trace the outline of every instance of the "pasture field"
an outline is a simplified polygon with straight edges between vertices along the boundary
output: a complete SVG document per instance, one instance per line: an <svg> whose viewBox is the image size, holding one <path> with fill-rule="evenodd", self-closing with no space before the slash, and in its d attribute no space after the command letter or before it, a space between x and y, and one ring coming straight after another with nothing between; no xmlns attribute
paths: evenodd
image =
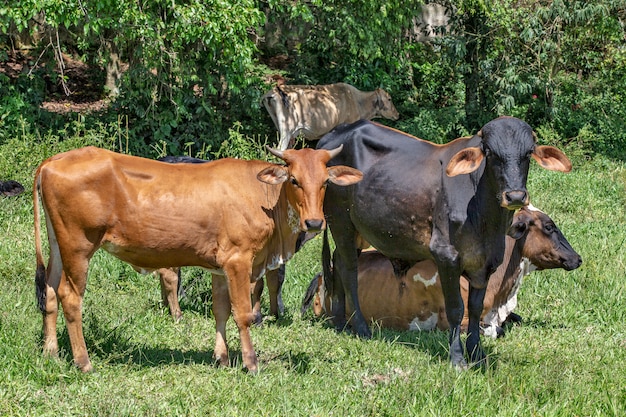
<svg viewBox="0 0 626 417"><path fill-rule="evenodd" d="M161 303L158 279L136 274L132 269L104 252L98 252L92 261L83 311L86 341L95 371L84 375L73 366L63 317L59 316L60 360L44 358L41 353L41 316L35 304L34 273L35 263L31 191L33 169L46 155L79 145L68 140L61 145L44 139L37 142L13 142L0 146L0 178L22 181L27 192L15 198L0 198L0 416L82 415L87 416L570 416L624 416L626 407L626 164L599 156L574 158L574 171L568 174L543 171L533 161L528 185L533 204L550 214L583 259L583 266L571 273L560 270L536 272L527 277L522 287L517 311L525 320L498 340L482 339L491 363L487 369L461 372L452 369L447 360L447 333L437 331L424 333L397 332L375 328L371 341L336 333L326 321L300 314L300 303L306 287L320 267L321 238L312 241L288 263L284 295L287 313L278 320L267 319L263 326L252 329L253 342L259 358L260 373L255 376L242 372L238 335L232 319L228 329L233 367L220 369L213 364L214 326L208 273L191 267L184 271L185 296L181 301L184 318L175 325ZM264 312L270 307L265 294Z"/></svg>

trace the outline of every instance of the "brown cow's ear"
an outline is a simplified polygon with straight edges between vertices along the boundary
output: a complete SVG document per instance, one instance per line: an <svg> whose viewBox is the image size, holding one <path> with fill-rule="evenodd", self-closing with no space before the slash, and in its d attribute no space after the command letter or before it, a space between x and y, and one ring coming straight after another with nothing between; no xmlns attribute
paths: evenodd
<svg viewBox="0 0 626 417"><path fill-rule="evenodd" d="M363 176L362 172L354 168L349 167L347 166L339 165L337 166L329 167L328 170L329 177L329 181L337 185L344 186L351 185L357 183L362 180Z"/></svg>
<svg viewBox="0 0 626 417"><path fill-rule="evenodd" d="M556 148L551 146L537 146L531 156L545 169L563 172L570 172L572 168L572 163L563 152Z"/></svg>
<svg viewBox="0 0 626 417"><path fill-rule="evenodd" d="M285 182L289 178L289 174L287 168L283 166L275 165L266 168L257 174L257 179L262 182L272 185L276 185Z"/></svg>
<svg viewBox="0 0 626 417"><path fill-rule="evenodd" d="M516 216L514 221L507 232L507 235L511 237L516 240L520 239L521 237L525 235L528 230L529 226L529 220L528 216L519 215Z"/></svg>
<svg viewBox="0 0 626 417"><path fill-rule="evenodd" d="M470 147L472 148L467 148L460 151L453 156L449 162L446 169L446 174L451 177L458 175L471 173L478 169L484 157L483 151L476 147Z"/></svg>

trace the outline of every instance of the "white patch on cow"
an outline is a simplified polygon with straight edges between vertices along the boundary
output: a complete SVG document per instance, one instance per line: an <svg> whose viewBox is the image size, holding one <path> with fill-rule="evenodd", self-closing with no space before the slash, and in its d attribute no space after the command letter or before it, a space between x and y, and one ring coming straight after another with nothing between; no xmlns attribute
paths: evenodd
<svg viewBox="0 0 626 417"><path fill-rule="evenodd" d="M288 252L284 258L281 254L274 254L271 259L270 262L266 265L266 269L269 270L273 270L277 269L282 265L286 263L293 255L291 252Z"/></svg>
<svg viewBox="0 0 626 417"><path fill-rule="evenodd" d="M499 306L494 306L484 317L482 321L484 335L494 338L497 338L497 328L502 326L507 317L513 312L517 305L517 297L523 277L529 274L537 268L526 258L522 258L520 265L520 271L518 275L515 279L514 284L505 303Z"/></svg>
<svg viewBox="0 0 626 417"><path fill-rule="evenodd" d="M537 208L531 204L530 203L527 207L529 211L536 211L542 213L543 213L542 210L541 210Z"/></svg>
<svg viewBox="0 0 626 417"><path fill-rule="evenodd" d="M438 321L438 313L434 312L430 317L425 320L421 320L419 317L414 318L409 325L409 330L414 331L429 331L435 329L437 325Z"/></svg>
<svg viewBox="0 0 626 417"><path fill-rule="evenodd" d="M438 271L437 273L429 279L427 279L423 277L418 273L412 277L415 282L419 281L423 283L425 287L428 287L432 285L436 284L438 276Z"/></svg>
<svg viewBox="0 0 626 417"><path fill-rule="evenodd" d="M290 228L292 233L297 234L300 232L300 220L299 215L297 210L293 208L291 204L288 204L288 225Z"/></svg>

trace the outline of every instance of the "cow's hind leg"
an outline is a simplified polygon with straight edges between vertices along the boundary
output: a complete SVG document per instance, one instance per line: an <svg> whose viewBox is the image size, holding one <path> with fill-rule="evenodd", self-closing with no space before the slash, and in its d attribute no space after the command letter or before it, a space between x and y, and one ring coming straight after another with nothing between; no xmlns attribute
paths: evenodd
<svg viewBox="0 0 626 417"><path fill-rule="evenodd" d="M282 298L282 287L285 277L285 265L283 264L278 269L269 271L266 274L267 286L268 286L270 302L270 314L277 318L284 313L284 304Z"/></svg>
<svg viewBox="0 0 626 417"><path fill-rule="evenodd" d="M88 355L83 333L82 312L82 304L86 286L86 278L88 267L88 261L86 258L79 261L75 261L70 264L65 264L63 273L60 280L57 292L63 311L69 336L75 364L84 372L88 372L92 370L92 366Z"/></svg>
<svg viewBox="0 0 626 417"><path fill-rule="evenodd" d="M63 267L59 253L58 247L53 243L50 248L50 258L48 263L48 267L44 270L38 270L36 279L37 283L40 308L43 315L43 354L58 357L57 321L58 315L58 306L59 302L57 294L61 280L62 270Z"/></svg>
<svg viewBox="0 0 626 417"><path fill-rule="evenodd" d="M264 281L262 277L254 282L251 286L252 301L253 323L257 325L261 325L263 319L261 309L261 299L264 287Z"/></svg>
<svg viewBox="0 0 626 417"><path fill-rule="evenodd" d="M215 359L223 366L229 366L229 361L228 348L226 336L226 324L231 312L231 306L227 281L225 276L212 273L212 293L213 303L212 308L216 323L216 339L214 353Z"/></svg>
<svg viewBox="0 0 626 417"><path fill-rule="evenodd" d="M174 321L179 321L182 316L182 313L179 305L178 296L179 278L180 268L162 268L157 271L160 280L161 288L161 294L164 305L168 307L171 315Z"/></svg>
<svg viewBox="0 0 626 417"><path fill-rule="evenodd" d="M471 284L469 289L468 304L469 323L468 328L468 336L466 340L466 348L472 363L479 364L484 363L485 355L480 343L480 319L483 309L483 302L486 291L486 287L481 289L475 288Z"/></svg>

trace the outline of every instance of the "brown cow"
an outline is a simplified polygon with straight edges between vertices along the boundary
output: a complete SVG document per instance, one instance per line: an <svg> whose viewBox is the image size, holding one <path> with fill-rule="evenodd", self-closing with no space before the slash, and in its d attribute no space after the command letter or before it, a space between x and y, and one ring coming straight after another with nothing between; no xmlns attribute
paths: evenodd
<svg viewBox="0 0 626 417"><path fill-rule="evenodd" d="M278 85L264 95L262 101L279 132L280 137L278 148L283 150L293 146L293 141L301 131L306 140L316 140L342 123L352 123L360 119L370 119L381 117L397 121L399 115L388 93L379 88L374 91L364 92L344 82L335 84L314 86L300 85Z"/></svg>
<svg viewBox="0 0 626 417"><path fill-rule="evenodd" d="M445 306L441 284L435 263L429 260L417 263L399 278L395 277L392 264L385 256L376 251L370 250L361 253L358 260L359 298L361 309L366 319L383 327L401 330L447 330L449 325L445 312ZM532 206L519 209L513 220L513 227L523 231L523 235L517 240L507 236L504 261L489 279L481 317L481 327L485 334L494 337L503 334L502 325L517 305L517 295L522 278L534 270L561 268L572 270L578 268L582 261L550 217ZM311 282L302 304L302 313L312 305L315 315L331 314L330 299L326 294L323 277L319 273ZM469 319L467 308L469 283L466 277L461 278L461 290L466 312L461 326L466 330Z"/></svg>
<svg viewBox="0 0 626 417"><path fill-rule="evenodd" d="M199 266L212 271L213 308L216 324L215 356L221 365L229 365L225 330L231 309L240 334L243 365L251 372L257 372L257 358L251 341L249 329L251 321L250 282L262 276L267 269L276 269L294 253L296 240L301 230L319 231L326 227L322 206L327 182L346 186L362 179L360 171L344 166L327 168L326 164L341 151L341 147L328 151L316 151L311 149L276 151L271 152L285 161L286 166L260 161L224 159L204 164L169 164L90 147L59 154L46 160L37 168L33 190L37 263L36 284L44 325L44 352L55 356L58 351L56 328L59 300L62 305L75 363L83 372L92 370L83 335L81 307L86 285L89 260L100 247L144 273L166 267ZM45 213L50 251L48 266L44 267L41 242L39 196Z"/></svg>

